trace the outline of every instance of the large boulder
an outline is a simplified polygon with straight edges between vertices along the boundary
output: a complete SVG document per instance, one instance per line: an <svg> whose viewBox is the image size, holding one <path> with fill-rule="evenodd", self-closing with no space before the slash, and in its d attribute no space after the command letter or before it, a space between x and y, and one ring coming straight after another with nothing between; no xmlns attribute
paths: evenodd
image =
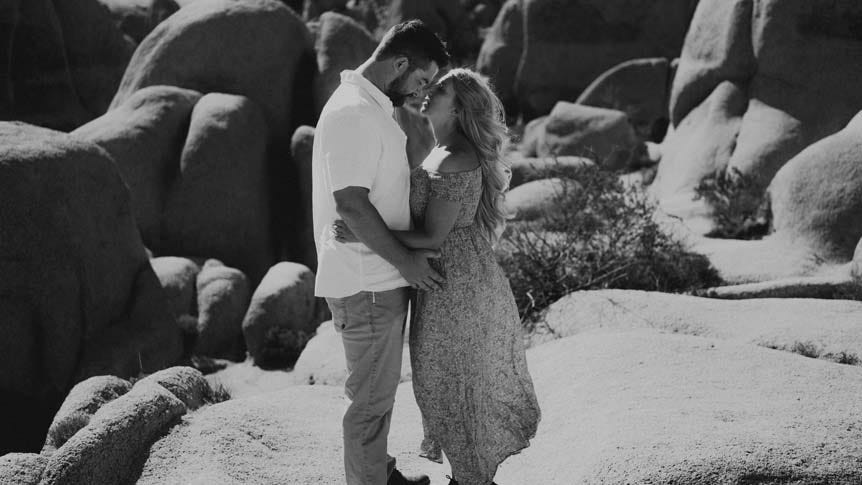
<svg viewBox="0 0 862 485"><path fill-rule="evenodd" d="M260 108L246 97L224 94L207 94L194 106L174 182L164 201L160 238L146 243L158 255L216 258L243 271L255 285L275 260L272 220L270 216L271 193L269 189L267 149L267 127Z"/></svg>
<svg viewBox="0 0 862 485"><path fill-rule="evenodd" d="M307 21L311 21L320 18L327 12L341 12L346 10L348 0L300 0L297 2L303 5L301 9L303 18Z"/></svg>
<svg viewBox="0 0 862 485"><path fill-rule="evenodd" d="M196 284L197 294L198 321L193 353L197 355L235 359L239 358L239 344L241 343L243 318L248 309L251 291L247 277L237 269L216 264L206 264L198 275Z"/></svg>
<svg viewBox="0 0 862 485"><path fill-rule="evenodd" d="M670 62L665 58L649 58L626 61L613 67L594 80L581 94L576 100L577 104L617 110L625 112L640 141L662 141L669 121L668 106L670 84L673 78Z"/></svg>
<svg viewBox="0 0 862 485"><path fill-rule="evenodd" d="M519 105L515 91L516 80L524 43L524 37L522 4L521 0L508 0L503 6L485 37L476 64L477 70L491 79L509 117L513 117L518 113Z"/></svg>
<svg viewBox="0 0 862 485"><path fill-rule="evenodd" d="M576 104L561 101L557 103L541 127L536 150L538 157L575 155L592 159L599 165L611 170L617 170L630 167L637 156L637 151L641 145L625 113L620 111Z"/></svg>
<svg viewBox="0 0 862 485"><path fill-rule="evenodd" d="M336 331L332 321L328 320L319 325L315 334L303 350L292 371L289 375L292 383L296 385L312 385L343 386L349 376L341 333ZM400 382L406 382L412 380L412 369L410 357L409 343L405 333Z"/></svg>
<svg viewBox="0 0 862 485"><path fill-rule="evenodd" d="M9 453L4 455L0 456L0 484L5 485L38 485L48 461L46 457L40 454L30 453Z"/></svg>
<svg viewBox="0 0 862 485"><path fill-rule="evenodd" d="M666 138L656 183L661 197L690 191L710 170L735 171L767 185L784 165L809 145L841 130L862 107L862 93L852 87L862 74L862 65L858 61L862 51L862 35L854 27L862 18L862 7L852 2L786 0L704 0L699 3L685 42L671 94L670 107L671 121L679 135Z"/></svg>
<svg viewBox="0 0 862 485"><path fill-rule="evenodd" d="M462 1L462 6L469 8L472 4L472 9L469 10L469 16L473 24L480 28L487 28L492 25L500 11L502 6L502 0L483 0L477 1L471 0L466 3Z"/></svg>
<svg viewBox="0 0 862 485"><path fill-rule="evenodd" d="M131 213L129 194L110 156L98 147L61 136L47 136L29 144L7 146L0 157L0 241L0 273L6 275L0 282L0 305L3 336L0 340L0 387L3 415L21 417L9 422L9 429L0 436L0 450L36 450L42 445L47 427L69 389L79 380L104 372L120 376L163 368L178 359L181 351L179 331L151 268Z"/></svg>
<svg viewBox="0 0 862 485"><path fill-rule="evenodd" d="M102 375L89 378L75 385L72 389L55 416L48 431L42 453L48 455L60 447L79 430L87 425L92 416L104 405L127 393L133 387L130 382L115 376Z"/></svg>
<svg viewBox="0 0 862 485"><path fill-rule="evenodd" d="M398 23L414 19L420 19L446 43L448 51L457 62L468 62L473 59L480 46L477 33L471 24L466 11L459 0L388 0L383 21L379 28L381 33Z"/></svg>
<svg viewBox="0 0 862 485"><path fill-rule="evenodd" d="M135 386L146 386L154 383L169 391L182 402L188 411L194 411L212 400L212 388L199 370L185 366L176 366L151 374L137 382Z"/></svg>
<svg viewBox="0 0 862 485"><path fill-rule="evenodd" d="M856 247L851 265L850 272L851 276L858 284L862 285L862 237Z"/></svg>
<svg viewBox="0 0 862 485"><path fill-rule="evenodd" d="M205 93L218 92L246 96L262 108L273 135L289 138L293 121L302 117L295 112L294 90L304 88L303 96L307 98L310 86L297 86L295 82L303 56L312 55L313 46L306 26L292 10L277 0L209 0L191 2L156 27L141 43L131 60L111 105L112 109L118 107L141 88L154 85L177 86Z"/></svg>
<svg viewBox="0 0 862 485"><path fill-rule="evenodd" d="M181 150L187 133L192 110L201 97L199 92L168 86L152 86L136 91L123 103L104 115L76 129L71 135L76 138L95 143L111 154L131 194L133 211L145 245L158 248L162 239L162 219L165 201L178 171Z"/></svg>
<svg viewBox="0 0 862 485"><path fill-rule="evenodd" d="M542 138L544 131L545 125L548 119L548 115L544 115L533 119L524 125L523 131L518 146L520 153L528 157L537 157L539 143L542 142Z"/></svg>
<svg viewBox="0 0 862 485"><path fill-rule="evenodd" d="M511 172L510 189L514 188L529 182L555 176L562 176L568 173L573 173L579 170L596 166L593 161L585 157L569 156L547 157L526 157L512 156L511 167Z"/></svg>
<svg viewBox="0 0 862 485"><path fill-rule="evenodd" d="M209 0L190 2L155 28L141 43L131 60L111 106L115 109L142 87L154 85L168 85L192 89L202 93L223 93L243 96L251 100L262 112L268 128L264 144L268 147L266 179L270 194L269 204L275 249L281 259L303 253L303 243L294 239L298 228L303 224L296 168L291 162L289 142L296 125L315 123L313 85L317 69L310 31L298 15L278 0Z"/></svg>
<svg viewBox="0 0 862 485"><path fill-rule="evenodd" d="M311 126L303 125L296 129L291 139L291 154L297 167L299 182L299 191L301 198L300 203L304 222L297 230L296 238L303 249L297 260L303 261L313 271L317 270L317 256L313 226L312 187L312 158L315 129Z"/></svg>
<svg viewBox="0 0 862 485"><path fill-rule="evenodd" d="M0 82L0 114L4 120L15 119L61 130L71 129L92 118L76 94L75 83L71 75L62 26L53 2L49 0L8 0L0 3L0 24L2 28L2 78Z"/></svg>
<svg viewBox="0 0 862 485"><path fill-rule="evenodd" d="M233 400L207 407L185 418L185 425L176 428L153 445L137 484L142 485L173 483L204 483L261 485L277 483L284 484L331 484L344 482L342 424L345 402L343 389L335 386L292 386L285 390ZM419 457L417 453L421 437L421 419L409 383L401 386L397 392L392 430L389 437L389 449L401 470L419 471L428 464L439 467L431 476L443 478L444 468Z"/></svg>
<svg viewBox="0 0 862 485"><path fill-rule="evenodd" d="M269 129L260 108L246 97L222 94L202 95L195 91L168 86L149 86L137 91L125 102L101 117L76 130L71 134L77 138L97 143L113 155L132 194L134 211L145 244L157 255L215 257L242 269L257 281L275 260L274 237L272 226L268 151Z"/></svg>
<svg viewBox="0 0 862 485"><path fill-rule="evenodd" d="M783 166L775 176L769 188L775 233L809 248L822 259L845 262L853 259L854 251L862 235L862 111L845 128L837 133L809 146Z"/></svg>
<svg viewBox="0 0 862 485"><path fill-rule="evenodd" d="M663 0L654 2L636 2L629 0L527 0L509 2L503 9L485 42L478 66L481 72L493 75L499 71L503 75L496 83L503 92L514 92L517 97L520 111L526 120L548 113L558 100L573 101L599 75L621 62L632 59L651 57L678 57L696 1ZM523 28L515 25L518 17L523 17ZM503 86L510 78L515 82L513 86ZM517 56L513 55L519 43L522 48Z"/></svg>
<svg viewBox="0 0 862 485"><path fill-rule="evenodd" d="M132 483L139 472L149 446L187 411L182 401L165 388L154 383L146 383L135 387L121 398L113 401L100 408L87 425L77 433L50 457L40 485L89 485L99 483Z"/></svg>
<svg viewBox="0 0 862 485"><path fill-rule="evenodd" d="M296 363L291 374L292 380L297 384L319 385L342 386L346 381L348 374L341 333L335 331L334 323L330 320L320 324L317 329L313 338L309 340Z"/></svg>
<svg viewBox="0 0 862 485"><path fill-rule="evenodd" d="M319 19L319 32L316 37L315 48L317 55L317 63L320 74L315 81L314 92L316 111L320 111L332 93L340 83L340 73L346 69L354 69L368 59L375 49L377 44L372 35L361 25L351 18L344 15L332 12L325 12Z"/></svg>
<svg viewBox="0 0 862 485"><path fill-rule="evenodd" d="M535 180L519 185L506 193L505 204L506 210L512 221L528 221L537 219L557 209L561 199L567 195L568 191L577 191L581 189L577 181L555 177Z"/></svg>
<svg viewBox="0 0 862 485"><path fill-rule="evenodd" d="M287 262L282 262L272 267L254 292L248 310L242 323L242 331L249 354L258 365L272 365L272 361L286 361L288 366L295 362L306 341L314 332L320 322L319 315L323 301L314 297L314 273L304 265Z"/></svg>
<svg viewBox="0 0 862 485"><path fill-rule="evenodd" d="M748 104L744 86L730 81L723 81L676 126L671 126L661 146L661 160L651 189L667 208L677 198L686 206L690 205L694 195L694 188L705 178L724 171L733 153L744 113Z"/></svg>
<svg viewBox="0 0 862 485"><path fill-rule="evenodd" d="M343 390L328 386L294 386L287 390L244 399L238 399L208 407L186 417L184 426L176 428L153 445L137 483L141 485L172 483L265 484L270 483L300 484L317 483L338 483L343 480L341 426L341 416L344 406Z"/></svg>
<svg viewBox="0 0 862 485"><path fill-rule="evenodd" d="M862 32L857 28L862 19L862 5L855 2L834 2L827 0L770 0L755 3L751 26L753 52L758 66L749 86L750 105L743 119L736 150L728 166L769 181L780 167L805 147L842 129L862 108L862 93L851 87L862 75L862 63L857 62L862 54Z"/></svg>
<svg viewBox="0 0 862 485"><path fill-rule="evenodd" d="M170 308L177 319L183 316L197 314L197 302L196 279L201 270L200 265L190 259L177 257L158 257L150 260L153 269L163 289Z"/></svg>
<svg viewBox="0 0 862 485"><path fill-rule="evenodd" d="M751 25L753 10L753 0L704 0L699 2L687 34L673 82L672 90L670 94L670 109L671 122L675 126L682 122L683 118L709 96L712 91L724 81L729 81L746 85L757 68L757 62L754 56L751 38Z"/></svg>
<svg viewBox="0 0 862 485"><path fill-rule="evenodd" d="M125 70L137 46L136 42L124 36L105 7L96 0L76 0L75 2L53 1L62 30L71 77L75 85L75 90L84 107L93 117L101 115L107 110L123 76Z"/></svg>
<svg viewBox="0 0 862 485"><path fill-rule="evenodd" d="M123 33L136 43L140 43L156 26L179 9L179 6L175 0L99 0L109 11L115 23Z"/></svg>
<svg viewBox="0 0 862 485"><path fill-rule="evenodd" d="M0 122L0 142L5 146L10 146L24 144L39 143L43 140L60 137L60 140L66 133L18 121L12 121L10 122Z"/></svg>
<svg viewBox="0 0 862 485"><path fill-rule="evenodd" d="M105 374L129 377L161 369L176 363L183 353L183 338L174 316L168 306L168 301L150 265L146 263L135 279L132 289L133 298L128 302L128 315L88 341L81 355L81 362L77 370L76 381L92 376Z"/></svg>

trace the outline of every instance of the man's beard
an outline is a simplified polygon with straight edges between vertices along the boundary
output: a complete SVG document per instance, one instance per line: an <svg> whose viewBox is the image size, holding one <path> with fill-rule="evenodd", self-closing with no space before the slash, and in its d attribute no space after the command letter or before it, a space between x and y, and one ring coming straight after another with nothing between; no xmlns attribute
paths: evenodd
<svg viewBox="0 0 862 485"><path fill-rule="evenodd" d="M402 92L402 90L406 84L409 73L409 71L403 73L393 81L384 93L391 101L394 107L399 107L403 106L405 102L411 95L411 93Z"/></svg>

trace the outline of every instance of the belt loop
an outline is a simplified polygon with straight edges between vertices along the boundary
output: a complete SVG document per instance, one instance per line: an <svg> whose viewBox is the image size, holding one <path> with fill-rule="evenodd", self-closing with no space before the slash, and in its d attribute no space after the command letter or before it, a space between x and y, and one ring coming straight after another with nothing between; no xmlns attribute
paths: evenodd
<svg viewBox="0 0 862 485"><path fill-rule="evenodd" d="M375 304L376 304L376 293L372 291L371 293L372 299L372 303Z"/></svg>

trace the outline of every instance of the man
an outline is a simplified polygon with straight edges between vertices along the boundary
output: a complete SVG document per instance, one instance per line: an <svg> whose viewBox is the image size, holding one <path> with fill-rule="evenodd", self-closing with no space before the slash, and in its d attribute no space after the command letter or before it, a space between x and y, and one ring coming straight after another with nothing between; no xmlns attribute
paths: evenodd
<svg viewBox="0 0 862 485"><path fill-rule="evenodd" d="M394 108L420 93L450 60L441 40L420 21L411 21L394 26L388 31L371 57L354 71L343 71L340 84L323 109L316 129L313 150L313 210L318 262L315 294L326 298L332 312L336 331L341 332L349 374L344 390L351 403L343 418L345 472L348 485L378 485L429 484L428 476L407 478L395 468L395 459L387 455L387 440L395 394L400 377L404 327L407 315L408 288L437 289L443 278L429 266L427 258L435 256L433 252L408 250L389 231L410 229L409 198L409 167L405 148L406 137L393 116ZM335 219L342 219L362 243L336 243L330 228Z"/></svg>

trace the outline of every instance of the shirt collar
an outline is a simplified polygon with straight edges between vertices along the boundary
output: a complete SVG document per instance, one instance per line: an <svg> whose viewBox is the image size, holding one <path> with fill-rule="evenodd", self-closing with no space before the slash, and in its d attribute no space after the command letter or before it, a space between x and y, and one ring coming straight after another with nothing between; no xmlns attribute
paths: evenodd
<svg viewBox="0 0 862 485"><path fill-rule="evenodd" d="M376 86L370 81L362 75L352 70L345 70L341 72L341 82L353 84L357 86L378 103L383 110L390 116L394 114L394 107L390 99Z"/></svg>

